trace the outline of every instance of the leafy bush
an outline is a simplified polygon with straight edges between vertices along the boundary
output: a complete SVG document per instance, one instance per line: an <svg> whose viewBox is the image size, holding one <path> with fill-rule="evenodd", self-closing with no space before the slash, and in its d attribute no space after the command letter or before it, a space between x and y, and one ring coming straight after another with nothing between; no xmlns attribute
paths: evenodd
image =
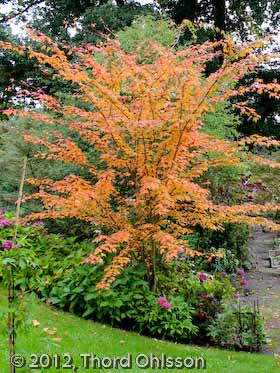
<svg viewBox="0 0 280 373"><path fill-rule="evenodd" d="M161 299L167 299L165 298L158 298L154 296L148 297L148 302L139 307L136 316L136 321L139 323L140 331L150 335L158 337L181 341L188 341L197 333L198 329L193 323L194 308L187 303L182 297L170 297L168 302L160 302Z"/></svg>
<svg viewBox="0 0 280 373"><path fill-rule="evenodd" d="M184 260L176 260L172 262L162 264L161 270L158 274L158 288L160 293L173 295L176 294L182 294L187 283L187 279L190 275L191 271L194 270L194 263L186 258L181 258Z"/></svg>
<svg viewBox="0 0 280 373"><path fill-rule="evenodd" d="M208 326L208 335L212 340L214 342L222 346L229 348L234 348L252 350L259 350L262 345L266 342L266 338L264 330L264 322L259 312L247 305L239 306L241 305L227 305L214 321Z"/></svg>
<svg viewBox="0 0 280 373"><path fill-rule="evenodd" d="M248 247L249 229L246 224L226 224L222 232L204 229L198 229L198 239L196 243L197 247L204 251L209 251L209 248L214 248L217 250L221 248L225 250L227 255L231 257L229 260L237 260L240 262L238 265L242 264L242 265L248 261L248 254L249 252ZM204 267L210 269L208 270L215 269L216 261L211 262L203 261ZM227 262L223 263L228 266ZM219 262L222 264L222 261ZM229 252L232 254L231 256ZM213 268L212 263L214 266Z"/></svg>
<svg viewBox="0 0 280 373"><path fill-rule="evenodd" d="M36 222L32 225L26 224L19 224L17 231L17 239L15 243L13 239L14 227L14 215L11 213L4 210L0 210L0 278L5 285L9 284L12 269L13 273L14 279L14 285L19 287L24 290L28 287L28 279L34 275L34 270L39 264L38 259L32 249L33 242L37 240L39 236L45 233L42 222Z"/></svg>
<svg viewBox="0 0 280 373"><path fill-rule="evenodd" d="M197 333L196 342L203 342L208 339L206 330L208 325L216 318L218 313L221 312L224 302L229 301L235 292L234 288L231 284L230 278L224 273L217 272L213 275L204 273L195 273L193 268L194 262L177 261L164 267L159 277L161 291L165 294L170 294L182 297L194 310L193 317L193 322L199 329L199 333Z"/></svg>
<svg viewBox="0 0 280 373"><path fill-rule="evenodd" d="M200 343L207 341L207 327L217 316L221 311L225 302L230 299L235 291L231 284L229 278L225 277L221 274L210 275L202 272L201 273L189 275L183 290L184 299L188 301L195 309L194 322L199 328L199 332L195 340L195 341Z"/></svg>
<svg viewBox="0 0 280 373"><path fill-rule="evenodd" d="M229 299L234 292L234 289L231 284L230 280L225 273L206 274L206 273L201 274L194 271L194 263L186 261L177 261L163 266L162 270L158 278L159 279L161 292L165 294L171 294L173 295L178 294L181 296L191 304L195 305L199 302L202 295L204 294L208 294L209 298L215 299L216 302L222 302L225 300ZM199 279L203 276L203 280Z"/></svg>
<svg viewBox="0 0 280 373"><path fill-rule="evenodd" d="M187 341L196 333L197 327L191 322L194 314L194 308L187 304L182 297L173 295L170 299L170 305L167 309L158 304L158 296L150 291L148 282L144 280L145 274L145 269L143 265L139 265L127 268L118 279L114 282L109 290L98 291L96 285L102 276L103 265L93 266L89 264L80 265L85 256L92 250L92 244L88 242L77 242L75 238L63 238L61 235L47 234L41 223L36 223L35 227L29 224L19 226L19 239L24 231L25 238L29 232L31 240L25 239L29 246L28 251L37 261L36 271L30 271L30 265L25 267L28 272L22 270L15 274L17 283L21 288L33 290L44 300L57 307L73 312L78 315L150 335L169 339ZM12 233L12 224L8 227L2 228L5 232L4 238L9 238ZM10 212L2 219L3 225L7 220L8 215L12 220L13 216ZM21 252L17 251L15 255L20 258ZM3 250L3 255L9 250Z"/></svg>
<svg viewBox="0 0 280 373"><path fill-rule="evenodd" d="M55 305L71 311L84 317L88 317L105 322L109 322L111 325L120 326L131 326L131 320L135 314L138 303L150 294L147 282L141 279L144 270L138 267L125 270L123 274L112 286L108 291L98 291L95 286L102 275L101 269L97 266L93 266L86 264L73 271L68 271L67 276L63 280L57 281L55 285L49 288L49 293L45 293L51 303Z"/></svg>
<svg viewBox="0 0 280 373"><path fill-rule="evenodd" d="M215 257L213 259L209 265L210 268L215 271L219 272L234 273L240 266L241 262L231 250L221 248L219 251L221 254L221 256ZM216 252L216 249L214 248L213 252Z"/></svg>
<svg viewBox="0 0 280 373"><path fill-rule="evenodd" d="M127 268L118 279L114 282L109 290L97 290L96 285L102 275L101 268L87 264L73 270L68 269L66 273L64 279L56 281L48 286L41 281L41 286L38 290L49 303L84 317L108 323L111 325L137 331L151 336L160 337L176 340L189 340L192 335L196 333L197 328L192 322L192 317L194 313L194 309L185 302L182 297L174 296L170 299L171 305L170 310L164 309L158 305L157 300L158 296L150 291L148 282L144 280L145 270L144 266L131 267Z"/></svg>

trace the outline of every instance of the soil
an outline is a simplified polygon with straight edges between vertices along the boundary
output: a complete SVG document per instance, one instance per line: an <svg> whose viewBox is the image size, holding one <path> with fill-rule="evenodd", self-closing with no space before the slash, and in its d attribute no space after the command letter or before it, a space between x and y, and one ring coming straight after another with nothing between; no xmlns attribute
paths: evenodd
<svg viewBox="0 0 280 373"><path fill-rule="evenodd" d="M249 271L247 271L244 277L249 281L249 285L245 292L245 295L240 298L242 303L254 305L254 302L258 303L260 311L264 318L268 340L268 344L263 348L262 353L280 355L280 268L270 268L269 255L269 250L274 249L275 237L276 239L275 233L265 232L261 230L255 230L252 234L250 238L249 244L253 268Z"/></svg>

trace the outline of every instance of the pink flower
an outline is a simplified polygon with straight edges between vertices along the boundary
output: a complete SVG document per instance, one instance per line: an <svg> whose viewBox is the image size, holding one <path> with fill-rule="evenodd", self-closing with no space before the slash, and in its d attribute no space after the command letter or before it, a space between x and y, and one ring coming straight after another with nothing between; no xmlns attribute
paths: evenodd
<svg viewBox="0 0 280 373"><path fill-rule="evenodd" d="M223 271L223 272L220 273L222 277L227 277L227 273Z"/></svg>
<svg viewBox="0 0 280 373"><path fill-rule="evenodd" d="M161 304L162 307L166 309L170 308L171 305L170 304L167 300L166 297L161 297L159 298L158 299L158 304Z"/></svg>
<svg viewBox="0 0 280 373"><path fill-rule="evenodd" d="M34 222L33 226L35 227L39 227L44 225L45 224L41 221L38 221Z"/></svg>
<svg viewBox="0 0 280 373"><path fill-rule="evenodd" d="M7 240L2 243L2 248L8 250L13 248L13 242L11 240Z"/></svg>
<svg viewBox="0 0 280 373"><path fill-rule="evenodd" d="M240 282L240 285L245 286L243 287L248 287L249 283L250 282L246 279L242 279Z"/></svg>
<svg viewBox="0 0 280 373"><path fill-rule="evenodd" d="M198 277L200 281L203 281L207 280L208 276L206 273L200 273L199 272Z"/></svg>
<svg viewBox="0 0 280 373"><path fill-rule="evenodd" d="M170 304L167 300L166 302L164 302L162 303L162 307L166 309L170 308L171 305Z"/></svg>
<svg viewBox="0 0 280 373"><path fill-rule="evenodd" d="M6 210L2 209L0 210L0 214L5 214Z"/></svg>
<svg viewBox="0 0 280 373"><path fill-rule="evenodd" d="M207 299L205 300L209 299L209 295L208 294L204 294L200 297L203 299Z"/></svg>
<svg viewBox="0 0 280 373"><path fill-rule="evenodd" d="M31 224L27 221L25 221L23 224L24 227L27 227Z"/></svg>
<svg viewBox="0 0 280 373"><path fill-rule="evenodd" d="M236 273L238 274L236 275L243 276L244 276L245 272L243 268L239 268L240 269L237 269Z"/></svg>
<svg viewBox="0 0 280 373"><path fill-rule="evenodd" d="M4 219L0 219L0 226L5 227L3 228L10 226L12 223L9 221Z"/></svg>

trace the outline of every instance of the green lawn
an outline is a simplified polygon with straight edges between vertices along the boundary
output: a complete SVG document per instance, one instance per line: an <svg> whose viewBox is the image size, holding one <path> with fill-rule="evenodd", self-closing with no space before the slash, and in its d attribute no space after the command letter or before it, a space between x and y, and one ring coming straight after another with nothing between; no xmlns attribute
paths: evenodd
<svg viewBox="0 0 280 373"><path fill-rule="evenodd" d="M167 356L176 357L194 357L203 356L206 360L206 372L245 373L266 373L280 372L280 368L277 368L276 361L272 356L239 352L240 353L210 348L202 348L191 345L181 345L144 337L131 333L100 324L85 320L70 314L55 310L28 298L29 302L30 319L38 321L37 326L31 326L24 331L20 332L17 341L16 352L25 356L27 362L31 364L30 354L46 354L50 355L68 353L72 355L79 372L111 372L115 371L122 372L179 372L194 371L203 369L148 369L136 367L135 359L138 354L152 354L159 355L163 353ZM82 358L78 354L94 353L99 357L109 356L114 357L132 355L132 370L120 369L116 370L110 369L89 369L83 368ZM8 373L8 361L7 346L4 322L0 320L0 373ZM17 372L70 372L71 369L54 368L34 369L25 367L17 370ZM5 292L0 291L0 306L2 309L6 302ZM45 332L45 327L49 331L56 330L55 334L51 335Z"/></svg>

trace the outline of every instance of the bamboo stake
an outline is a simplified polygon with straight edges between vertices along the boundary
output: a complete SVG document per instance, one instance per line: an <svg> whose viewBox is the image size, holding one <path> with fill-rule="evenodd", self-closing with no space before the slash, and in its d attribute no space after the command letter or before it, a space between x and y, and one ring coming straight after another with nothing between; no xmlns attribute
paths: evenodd
<svg viewBox="0 0 280 373"><path fill-rule="evenodd" d="M18 226L20 214L20 210L23 194L23 190L26 172L27 162L27 157L25 157L23 163L22 173L21 178L19 189L18 199L16 203L16 212L14 226L13 243L15 244L16 242Z"/></svg>
<svg viewBox="0 0 280 373"><path fill-rule="evenodd" d="M9 335L8 339L9 349L9 356L10 360L9 367L9 373L16 373L16 367L12 363L13 357L15 354L15 325L13 305L15 297L15 291L13 271L12 265L10 268L10 278L8 286L8 305L9 309L8 318L8 323ZM13 245L13 249L16 245L17 233L20 214L20 209L22 200L24 183L26 173L27 161L27 157L24 157L22 172L19 189L18 198L16 202L16 211L14 224L13 241L12 239Z"/></svg>

